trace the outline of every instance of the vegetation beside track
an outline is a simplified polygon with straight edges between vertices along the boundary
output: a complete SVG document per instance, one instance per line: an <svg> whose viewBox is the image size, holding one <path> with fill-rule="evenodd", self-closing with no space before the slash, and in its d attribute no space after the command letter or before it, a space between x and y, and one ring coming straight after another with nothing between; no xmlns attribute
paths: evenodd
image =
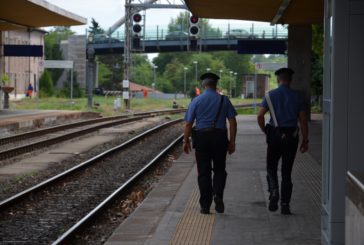
<svg viewBox="0 0 364 245"><path fill-rule="evenodd" d="M40 99L34 98L31 99L27 98L17 101L11 101L10 105L11 109L26 110L37 110L35 109L44 110L70 110L87 111L100 112L104 116L111 116L121 114L126 111L123 105L120 111L114 111L114 101L116 97L110 96L106 98L101 96L94 96L94 102L95 106L91 109L87 107L87 98L73 99L73 104L70 99L62 98L57 98L53 97ZM162 109L172 109L172 100L166 100L147 98L136 98L131 100L131 109L134 111L148 111ZM243 99L233 98L231 102L235 105L244 104L254 103L252 99ZM192 99L176 99L179 107L187 108L191 100ZM255 112L253 110L252 113L243 113L246 114L252 114ZM258 99L257 102L261 102Z"/></svg>

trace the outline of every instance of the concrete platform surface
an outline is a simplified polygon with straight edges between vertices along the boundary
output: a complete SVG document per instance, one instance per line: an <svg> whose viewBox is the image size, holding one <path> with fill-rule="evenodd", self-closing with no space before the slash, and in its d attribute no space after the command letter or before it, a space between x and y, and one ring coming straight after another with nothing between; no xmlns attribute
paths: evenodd
<svg viewBox="0 0 364 245"><path fill-rule="evenodd" d="M215 214L214 203L211 208L212 214L208 215L199 214L197 178L196 167L193 154L183 155L174 163L169 171L156 187L130 217L115 230L113 234L105 244L109 245L122 244L126 245L189 244L236 245L240 244L301 245L309 245L320 244L320 205L321 169L320 165L309 153L297 155L293 173L294 190L291 205L294 216L284 216L278 212L269 212L267 208L268 198L265 168L265 154L266 150L265 139L256 124L255 116L239 116L238 121L237 150L235 154L228 156L227 165L228 176L224 198L225 206L225 214ZM318 133L319 129L315 128L314 132ZM312 126L317 127L318 122ZM316 143L314 147L320 147Z"/></svg>
<svg viewBox="0 0 364 245"><path fill-rule="evenodd" d="M55 122L63 122L65 123L69 120L81 119L94 118L99 117L99 113L87 112L74 111L52 110L0 110L0 137L5 136L10 131L21 129L37 127L54 123Z"/></svg>

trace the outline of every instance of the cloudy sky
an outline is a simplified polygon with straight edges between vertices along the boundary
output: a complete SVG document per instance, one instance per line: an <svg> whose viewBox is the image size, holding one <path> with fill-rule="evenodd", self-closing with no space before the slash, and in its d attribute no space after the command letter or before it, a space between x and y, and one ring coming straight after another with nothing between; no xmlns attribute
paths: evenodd
<svg viewBox="0 0 364 245"><path fill-rule="evenodd" d="M88 19L89 24L92 17L98 22L102 28L107 29L111 26L120 18L124 15L124 0L46 0L49 2L67 10L77 14ZM163 25L167 25L172 17L176 17L181 10L165 9L153 9L147 11L146 18L148 25L152 26ZM72 29L78 33L83 34L88 25L86 26L82 26L72 27ZM174 1L179 4L181 1Z"/></svg>
<svg viewBox="0 0 364 245"><path fill-rule="evenodd" d="M99 23L102 28L107 29L115 23L120 18L124 15L124 0L46 0L49 2L88 19L88 25L71 27L73 30L80 34L84 34L86 29L89 25L92 17ZM146 27L167 26L171 18L175 18L181 10L173 9L150 9L146 11ZM246 29L250 27L252 22L248 21L220 20L209 20L215 26L220 26L224 29L227 28L227 23L234 25L238 25ZM269 23L255 23L255 26L265 26L269 28ZM176 4L180 4L181 0L170 0L171 2L175 2Z"/></svg>

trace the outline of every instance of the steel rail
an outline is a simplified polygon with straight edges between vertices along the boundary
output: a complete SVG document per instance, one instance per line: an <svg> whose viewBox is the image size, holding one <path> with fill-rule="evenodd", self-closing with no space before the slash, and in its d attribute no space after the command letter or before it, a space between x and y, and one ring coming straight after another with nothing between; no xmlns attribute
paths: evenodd
<svg viewBox="0 0 364 245"><path fill-rule="evenodd" d="M43 129L35 130L29 132L18 134L6 137L0 138L0 145L1 145L17 141L23 139L27 139L41 136L47 134L72 128L84 126L103 122L108 121L117 120L134 116L150 115L170 113L180 113L186 111L183 109L175 109L171 110L164 110L154 111L142 112L129 115L125 115L109 117L99 118L77 122L51 127Z"/></svg>
<svg viewBox="0 0 364 245"><path fill-rule="evenodd" d="M0 202L0 210L8 207L15 202L21 199L26 197L31 194L41 190L58 181L84 168L89 166L94 163L100 160L114 152L122 149L128 146L133 144L144 137L163 128L167 127L182 121L182 119L177 119L152 128L132 138L121 144L99 154L63 172L40 183L23 191L8 198Z"/></svg>
<svg viewBox="0 0 364 245"><path fill-rule="evenodd" d="M51 245L57 245L66 243L70 239L81 229L91 221L106 208L118 197L127 192L134 183L139 179L146 174L151 167L163 156L173 147L182 140L183 136L184 135L180 135L170 144L164 149L140 170L110 195L96 207L86 215L74 225L64 233L55 241Z"/></svg>
<svg viewBox="0 0 364 245"><path fill-rule="evenodd" d="M115 120L111 122L107 122L102 124L83 129L73 132L68 133L58 136L38 141L25 145L14 147L0 152L0 160L6 159L16 155L26 153L31 151L37 148L47 147L54 144L70 139L98 130L102 128L109 127L126 123L139 120L157 115L169 113L180 113L180 110L176 111L170 110L172 111L168 111L162 112L163 111L153 112L149 112L134 114L137 116L132 117L128 117L124 119L119 120Z"/></svg>

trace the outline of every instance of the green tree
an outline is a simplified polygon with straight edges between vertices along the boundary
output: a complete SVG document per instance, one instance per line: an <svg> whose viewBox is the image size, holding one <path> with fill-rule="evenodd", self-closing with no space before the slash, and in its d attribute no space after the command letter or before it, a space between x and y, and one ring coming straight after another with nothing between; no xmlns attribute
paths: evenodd
<svg viewBox="0 0 364 245"><path fill-rule="evenodd" d="M108 86L111 75L111 72L108 66L101 62L99 62L98 65L98 78L99 86L105 88Z"/></svg>
<svg viewBox="0 0 364 245"><path fill-rule="evenodd" d="M72 95L73 93L73 98L80 98L85 96L85 89L81 87L79 83L78 82L78 76L77 72L74 72L73 77L73 88ZM71 90L71 74L70 70L67 74L67 80L63 82L63 86L58 95L59 97L70 98Z"/></svg>
<svg viewBox="0 0 364 245"><path fill-rule="evenodd" d="M50 72L47 70L45 70L40 78L39 82L40 90L40 97L49 97L53 95L54 94L54 90L52 78Z"/></svg>
<svg viewBox="0 0 364 245"><path fill-rule="evenodd" d="M88 30L89 34L102 34L106 32L100 27L100 26L98 22L93 18L92 17L91 24L91 25Z"/></svg>
<svg viewBox="0 0 364 245"><path fill-rule="evenodd" d="M131 81L135 83L150 87L152 86L153 80L153 70L152 66L148 63L143 63L133 68L131 75Z"/></svg>
<svg viewBox="0 0 364 245"><path fill-rule="evenodd" d="M178 16L174 19L173 17L168 25L168 32L178 31L189 32L189 23L190 13L186 11L184 12L180 12ZM218 28L213 28L210 24L208 19L200 19L199 23L200 29L200 36L205 37L213 37L217 38L222 36L222 31Z"/></svg>
<svg viewBox="0 0 364 245"><path fill-rule="evenodd" d="M106 73L102 74L103 78L102 85L103 88L109 90L121 90L122 88L123 74L123 58L121 54L111 54L107 55L101 55L97 57L97 61L102 64L103 64L103 68Z"/></svg>

